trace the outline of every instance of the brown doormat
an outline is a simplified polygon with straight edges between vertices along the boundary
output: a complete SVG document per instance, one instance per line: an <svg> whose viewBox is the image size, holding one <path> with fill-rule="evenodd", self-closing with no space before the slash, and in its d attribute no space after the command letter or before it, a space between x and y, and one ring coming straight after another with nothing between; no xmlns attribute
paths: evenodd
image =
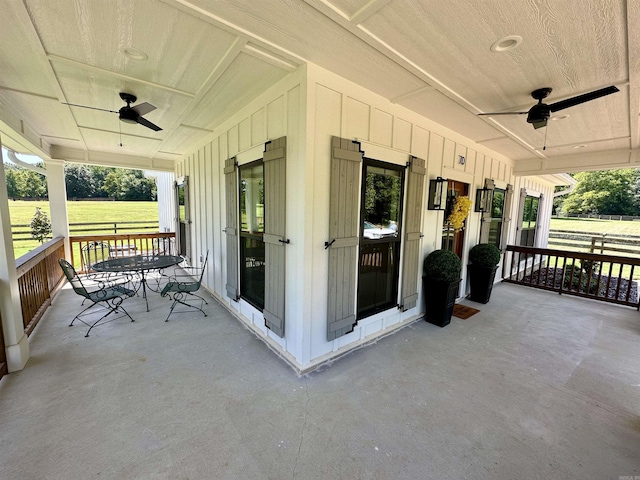
<svg viewBox="0 0 640 480"><path fill-rule="evenodd" d="M455 304L453 310L453 315L461 319L467 319L480 311L480 310L467 306L459 304Z"/></svg>

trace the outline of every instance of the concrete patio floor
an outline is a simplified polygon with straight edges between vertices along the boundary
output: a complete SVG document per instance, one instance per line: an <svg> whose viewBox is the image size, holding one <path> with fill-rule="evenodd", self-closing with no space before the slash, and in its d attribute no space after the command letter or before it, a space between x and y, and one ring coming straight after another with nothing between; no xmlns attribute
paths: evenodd
<svg viewBox="0 0 640 480"><path fill-rule="evenodd" d="M163 322L169 303L153 297L148 315L140 298L126 304L136 323L123 319L95 329L87 339L85 326L67 327L69 320L79 309L79 298L65 287L30 338L31 359L24 370L0 380L0 479L467 479L615 479L640 475L640 314L635 310L507 284L496 285L489 305L463 302L482 311L466 321L455 318L444 330L421 321L301 378L213 299L206 308L209 316L182 314Z"/></svg>

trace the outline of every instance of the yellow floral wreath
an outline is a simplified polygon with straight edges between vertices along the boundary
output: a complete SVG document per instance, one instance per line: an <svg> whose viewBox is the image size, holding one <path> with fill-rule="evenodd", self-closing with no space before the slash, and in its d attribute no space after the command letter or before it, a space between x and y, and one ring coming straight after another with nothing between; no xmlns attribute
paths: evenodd
<svg viewBox="0 0 640 480"><path fill-rule="evenodd" d="M451 212L447 220L448 224L453 227L455 232L458 232L464 229L464 224L465 220L469 214L471 207L471 202L468 196L458 196L456 199Z"/></svg>

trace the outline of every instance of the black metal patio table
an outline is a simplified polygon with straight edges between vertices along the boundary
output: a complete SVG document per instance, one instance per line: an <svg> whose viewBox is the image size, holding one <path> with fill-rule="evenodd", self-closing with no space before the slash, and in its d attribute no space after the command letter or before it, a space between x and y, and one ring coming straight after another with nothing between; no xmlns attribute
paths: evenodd
<svg viewBox="0 0 640 480"><path fill-rule="evenodd" d="M152 256L136 255L134 256L113 258L102 261L92 265L92 269L96 271L110 273L119 273L134 272L140 274L143 292L143 296L145 300L147 312L149 311L148 302L146 294L146 272L153 270L161 270L178 264L182 262L183 258L179 256L169 255L158 255Z"/></svg>

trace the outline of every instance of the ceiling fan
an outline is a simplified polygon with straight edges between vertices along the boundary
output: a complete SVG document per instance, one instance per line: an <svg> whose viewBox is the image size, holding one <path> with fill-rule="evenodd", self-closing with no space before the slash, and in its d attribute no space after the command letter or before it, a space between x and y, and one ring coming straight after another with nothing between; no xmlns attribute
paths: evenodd
<svg viewBox="0 0 640 480"><path fill-rule="evenodd" d="M128 104L122 107L119 111L115 111L94 107L63 102L62 103L67 105L119 114L119 118L122 122L142 125L155 131L159 131L163 129L142 117L144 115L156 109L156 107L147 102L141 103L131 108L131 103L135 103L137 99L135 95L128 93L120 92L119 97Z"/></svg>
<svg viewBox="0 0 640 480"><path fill-rule="evenodd" d="M532 124L536 129L546 126L551 113L555 112L608 95L619 91L620 90L614 85L607 87L563 100L550 104L545 104L541 101L552 92L552 88L547 87L534 90L530 95L539 102L526 112L502 112L482 113L476 114L480 116L513 115L518 115L527 114L527 122Z"/></svg>

